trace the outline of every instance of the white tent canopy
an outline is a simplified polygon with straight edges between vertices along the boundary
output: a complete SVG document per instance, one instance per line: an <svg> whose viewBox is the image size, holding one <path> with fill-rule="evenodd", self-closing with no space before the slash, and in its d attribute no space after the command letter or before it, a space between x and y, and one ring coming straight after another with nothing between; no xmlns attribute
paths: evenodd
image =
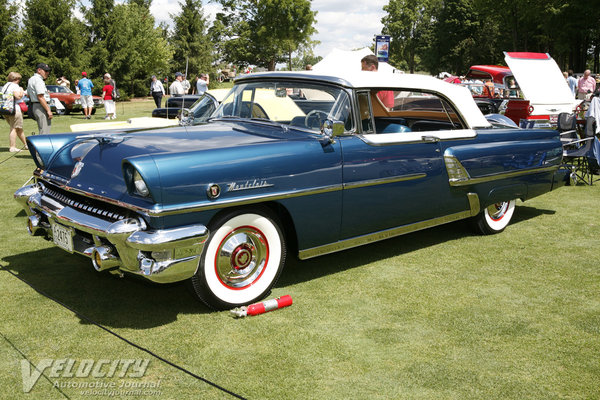
<svg viewBox="0 0 600 400"><path fill-rule="evenodd" d="M313 71L321 73L346 72L361 71L361 59L367 55L374 54L371 50L367 48L357 50L347 51L335 49L319 62L313 66ZM378 72L387 73L401 72L387 63L379 62Z"/></svg>

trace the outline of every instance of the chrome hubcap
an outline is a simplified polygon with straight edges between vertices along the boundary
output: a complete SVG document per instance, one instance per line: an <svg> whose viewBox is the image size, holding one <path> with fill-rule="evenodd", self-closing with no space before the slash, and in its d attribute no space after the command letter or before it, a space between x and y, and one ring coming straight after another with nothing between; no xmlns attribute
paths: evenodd
<svg viewBox="0 0 600 400"><path fill-rule="evenodd" d="M269 250L267 241L263 234L257 228L245 226L235 229L224 238L220 244L216 258L216 271L219 278L224 285L235 289L239 289L253 284L261 275L268 261Z"/></svg>
<svg viewBox="0 0 600 400"><path fill-rule="evenodd" d="M500 202L489 206L487 209L489 215L491 219L496 220L498 220L502 219L506 212L508 208L509 202Z"/></svg>

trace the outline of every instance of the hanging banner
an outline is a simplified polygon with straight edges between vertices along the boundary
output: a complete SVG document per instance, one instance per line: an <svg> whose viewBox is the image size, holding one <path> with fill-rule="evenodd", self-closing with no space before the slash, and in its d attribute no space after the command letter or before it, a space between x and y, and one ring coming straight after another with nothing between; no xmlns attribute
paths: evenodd
<svg viewBox="0 0 600 400"><path fill-rule="evenodd" d="M376 35L376 54L378 61L383 62L388 62L389 58L390 39L390 35Z"/></svg>

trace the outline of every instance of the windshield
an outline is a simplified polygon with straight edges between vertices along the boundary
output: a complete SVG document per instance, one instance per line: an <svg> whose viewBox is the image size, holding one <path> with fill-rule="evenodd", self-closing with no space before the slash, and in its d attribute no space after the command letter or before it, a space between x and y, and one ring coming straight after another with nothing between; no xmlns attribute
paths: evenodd
<svg viewBox="0 0 600 400"><path fill-rule="evenodd" d="M181 125L196 125L207 121L208 117L213 113L216 108L218 104L216 100L212 96L205 94L194 103L190 108L189 114L182 116L181 121Z"/></svg>
<svg viewBox="0 0 600 400"><path fill-rule="evenodd" d="M230 117L248 119L260 119L297 128L320 132L324 120L340 121L344 122L347 130L353 129L350 114L350 99L348 93L341 88L325 84L288 81L265 81L236 84L211 117L224 118Z"/></svg>
<svg viewBox="0 0 600 400"><path fill-rule="evenodd" d="M68 88L63 86L49 85L48 84L47 89L50 93L74 93Z"/></svg>

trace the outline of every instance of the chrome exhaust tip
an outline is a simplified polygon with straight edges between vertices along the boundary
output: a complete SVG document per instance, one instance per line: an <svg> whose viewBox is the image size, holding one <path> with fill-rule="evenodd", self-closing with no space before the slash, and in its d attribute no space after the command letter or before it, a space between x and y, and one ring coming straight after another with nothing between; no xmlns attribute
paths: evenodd
<svg viewBox="0 0 600 400"><path fill-rule="evenodd" d="M107 246L98 246L93 248L91 254L92 264L95 270L99 272L109 269L118 267L120 264L120 259L114 255L111 247Z"/></svg>

